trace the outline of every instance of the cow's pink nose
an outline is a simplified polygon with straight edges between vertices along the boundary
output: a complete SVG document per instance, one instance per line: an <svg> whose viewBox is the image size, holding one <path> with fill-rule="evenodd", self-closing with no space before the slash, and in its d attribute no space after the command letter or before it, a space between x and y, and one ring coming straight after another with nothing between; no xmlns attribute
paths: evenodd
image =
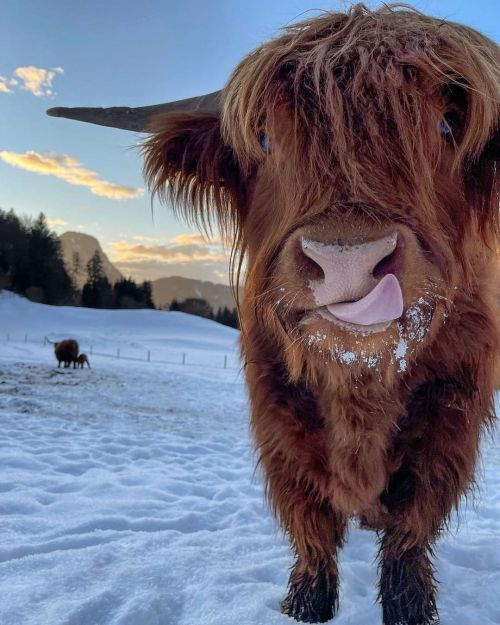
<svg viewBox="0 0 500 625"><path fill-rule="evenodd" d="M363 298L375 288L384 274L391 273L390 269L382 272L382 275L374 275L376 269L381 261L392 254L396 249L398 241L398 233L393 233L376 240L362 243L348 244L330 244L312 240L306 237L302 237L301 242L302 251L317 267L311 267L309 285L313 292L317 306L325 306L336 303L357 301ZM324 277L317 277L321 272Z"/></svg>

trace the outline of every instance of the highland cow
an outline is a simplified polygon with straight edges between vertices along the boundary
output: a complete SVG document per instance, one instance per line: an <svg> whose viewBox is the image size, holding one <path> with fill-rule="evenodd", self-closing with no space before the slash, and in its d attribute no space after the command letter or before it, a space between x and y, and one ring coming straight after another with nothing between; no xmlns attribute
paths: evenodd
<svg viewBox="0 0 500 625"><path fill-rule="evenodd" d="M82 354L79 354L76 360L76 363L78 367L83 369L85 364L87 364L88 368L90 368L90 364L87 355L84 353L80 353Z"/></svg>
<svg viewBox="0 0 500 625"><path fill-rule="evenodd" d="M270 504L290 540L296 557L282 611L302 622L323 622L333 617L338 607L337 551L345 541L348 519L356 517L379 533L380 591L384 625L426 625L437 622L436 586L431 558L433 547L454 508L473 485L481 435L493 423L494 364L499 342L494 300L495 251L499 241L498 191L500 60L497 44L468 27L424 15L406 6L386 6L374 11L357 4L345 13L329 13L288 27L280 37L259 47L241 62L222 91L198 98L140 109L54 109L50 114L152 133L143 145L146 176L154 193L173 202L177 210L206 230L216 222L233 245L233 276L238 284L242 267L245 273L241 318L241 342L250 396L252 426Z"/></svg>
<svg viewBox="0 0 500 625"><path fill-rule="evenodd" d="M64 368L68 368L72 362L73 364L73 368L76 368L76 364L79 348L78 342L73 339L67 339L62 341L54 343L54 351L56 358L58 361L58 369L63 361L64 365Z"/></svg>

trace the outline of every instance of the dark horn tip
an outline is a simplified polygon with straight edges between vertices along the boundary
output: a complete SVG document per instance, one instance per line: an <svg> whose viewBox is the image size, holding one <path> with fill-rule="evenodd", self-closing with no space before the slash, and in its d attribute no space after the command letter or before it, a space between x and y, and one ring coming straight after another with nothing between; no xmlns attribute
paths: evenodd
<svg viewBox="0 0 500 625"><path fill-rule="evenodd" d="M54 107L47 110L46 111L47 116L60 117L63 115L64 107Z"/></svg>

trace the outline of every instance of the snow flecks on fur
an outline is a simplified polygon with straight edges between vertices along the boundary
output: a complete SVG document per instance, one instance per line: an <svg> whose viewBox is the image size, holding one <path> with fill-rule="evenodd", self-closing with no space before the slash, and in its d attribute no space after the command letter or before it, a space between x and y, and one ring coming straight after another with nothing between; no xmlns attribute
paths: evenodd
<svg viewBox="0 0 500 625"><path fill-rule="evenodd" d="M422 343L427 335L432 321L434 306L424 297L420 297L415 304L411 306L397 324L398 337L396 342L385 340L382 347L372 350L366 348L366 342L362 340L356 340L356 346L359 346L359 350L345 350L337 344L331 342L327 344L327 334L319 330L307 336L308 347L317 349L321 355L328 355L324 360L336 361L348 365L356 363L362 363L369 369L375 368L383 362L392 364L397 363L399 373L406 372L408 365L408 359L418 343ZM362 326L357 334L361 336L365 335ZM389 360L386 359L388 350L390 353Z"/></svg>
<svg viewBox="0 0 500 625"><path fill-rule="evenodd" d="M318 330L315 333L308 336L308 345L311 346L319 342L323 341L327 339L327 335L323 333Z"/></svg>
<svg viewBox="0 0 500 625"><path fill-rule="evenodd" d="M433 308L424 297L420 297L417 302L406 311L403 322L398 323L398 330L400 338L396 348L394 356L398 364L398 372L404 372L407 368L407 363L406 356L409 348L417 343L423 342L427 334L430 327L433 315Z"/></svg>
<svg viewBox="0 0 500 625"><path fill-rule="evenodd" d="M351 364L356 361L356 355L355 353L351 351L347 351L340 354L340 359L346 364Z"/></svg>
<svg viewBox="0 0 500 625"><path fill-rule="evenodd" d="M400 372L405 371L407 367L405 357L408 347L407 341L401 338L396 348L395 354L395 358L397 359L399 367L398 370Z"/></svg>

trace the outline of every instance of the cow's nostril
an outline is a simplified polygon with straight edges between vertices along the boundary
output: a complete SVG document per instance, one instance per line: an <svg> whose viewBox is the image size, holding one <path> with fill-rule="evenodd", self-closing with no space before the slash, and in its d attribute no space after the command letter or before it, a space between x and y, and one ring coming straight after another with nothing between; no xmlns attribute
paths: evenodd
<svg viewBox="0 0 500 625"><path fill-rule="evenodd" d="M394 274L396 269L395 254L397 253L394 251L387 256L380 260L374 268L372 273L375 278L379 279L390 273Z"/></svg>
<svg viewBox="0 0 500 625"><path fill-rule="evenodd" d="M392 274L397 275L401 264L402 244L400 236L398 239L395 249L389 253L376 264L372 271L372 275L377 279L381 279L388 274Z"/></svg>
<svg viewBox="0 0 500 625"><path fill-rule="evenodd" d="M307 280L325 280L325 273L321 265L303 251L303 245L299 243L296 249L296 265Z"/></svg>

